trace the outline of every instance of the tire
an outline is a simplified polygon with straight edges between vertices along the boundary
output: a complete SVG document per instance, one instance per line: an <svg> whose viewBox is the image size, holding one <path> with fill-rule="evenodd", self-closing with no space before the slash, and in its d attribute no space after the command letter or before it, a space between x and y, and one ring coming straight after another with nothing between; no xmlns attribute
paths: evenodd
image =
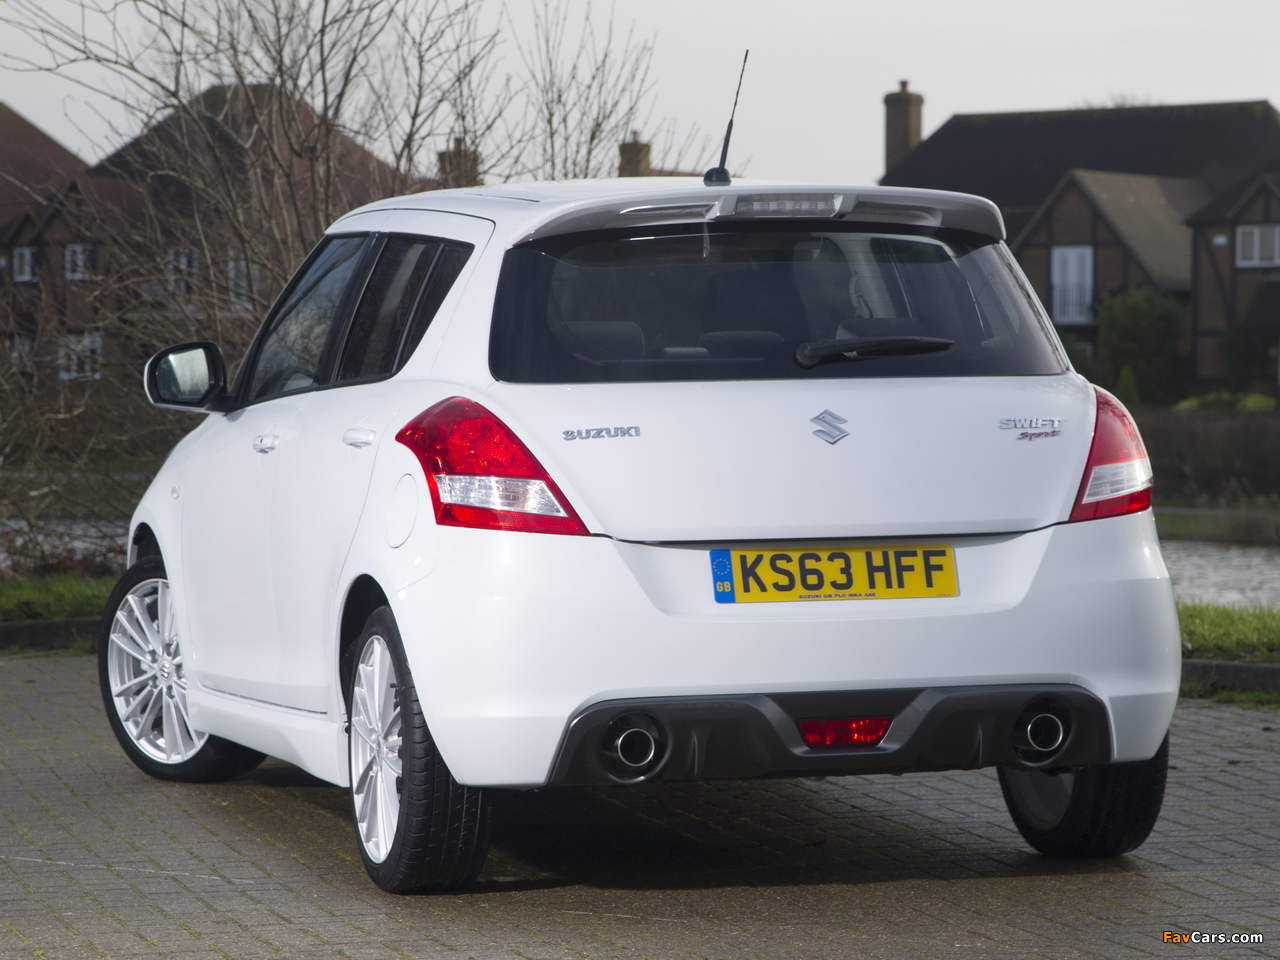
<svg viewBox="0 0 1280 960"><path fill-rule="evenodd" d="M140 560L127 570L110 595L99 636L98 651L100 687L109 723L125 754L143 771L154 778L173 781L206 782L228 779L254 769L264 758L264 754L194 729L190 724L186 701L187 683L163 559L154 556Z"/></svg>
<svg viewBox="0 0 1280 960"><path fill-rule="evenodd" d="M482 790L458 784L441 758L427 728L396 624L386 606L372 612L351 651L348 676L349 744L352 808L360 854L371 879L382 889L391 893L442 892L460 888L479 874L488 851L491 814L489 799Z"/></svg>
<svg viewBox="0 0 1280 960"><path fill-rule="evenodd" d="M1127 763L1072 768L1053 773L1004 767L999 770L1001 788L1012 819L1025 840L1038 851L1053 858L1100 858L1116 856L1135 850L1146 840L1157 820L1165 791L1168 765L1168 734L1151 760Z"/></svg>

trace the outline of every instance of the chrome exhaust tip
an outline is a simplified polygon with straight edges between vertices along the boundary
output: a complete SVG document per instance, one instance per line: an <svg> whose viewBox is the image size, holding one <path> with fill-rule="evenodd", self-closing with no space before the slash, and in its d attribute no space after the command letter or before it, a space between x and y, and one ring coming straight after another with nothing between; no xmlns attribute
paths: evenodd
<svg viewBox="0 0 1280 960"><path fill-rule="evenodd" d="M1062 750L1071 736L1072 720L1068 705L1055 698L1041 698L1027 705L1014 722L1012 732L1013 747L1016 755L1025 765L1037 767L1045 765L1054 759Z"/></svg>
<svg viewBox="0 0 1280 960"><path fill-rule="evenodd" d="M600 760L607 773L616 781L633 783L647 779L656 772L666 758L668 739L665 729L655 718L644 714L625 714L609 724L602 739Z"/></svg>
<svg viewBox="0 0 1280 960"><path fill-rule="evenodd" d="M1043 752L1049 752L1058 749L1064 741L1066 732L1062 721L1052 713L1041 713L1032 718L1026 726L1023 735L1027 744L1034 749Z"/></svg>

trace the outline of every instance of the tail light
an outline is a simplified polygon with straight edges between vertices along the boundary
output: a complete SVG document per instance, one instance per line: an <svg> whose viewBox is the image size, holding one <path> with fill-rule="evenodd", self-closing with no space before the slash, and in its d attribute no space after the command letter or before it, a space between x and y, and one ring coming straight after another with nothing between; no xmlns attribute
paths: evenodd
<svg viewBox="0 0 1280 960"><path fill-rule="evenodd" d="M1097 414L1092 444L1081 484L1070 518L1071 522L1122 515L1148 509L1151 505L1152 471L1146 451L1135 422L1119 401L1105 390L1095 387L1097 398Z"/></svg>
<svg viewBox="0 0 1280 960"><path fill-rule="evenodd" d="M415 453L427 477L437 522L444 525L558 534L589 535L589 531L537 459L501 420L478 403L454 396L429 408L400 430L395 438Z"/></svg>
<svg viewBox="0 0 1280 960"><path fill-rule="evenodd" d="M806 743L811 747L830 747L873 746L878 744L886 734L891 722L892 717L866 717L862 718L820 719L798 720L797 724Z"/></svg>

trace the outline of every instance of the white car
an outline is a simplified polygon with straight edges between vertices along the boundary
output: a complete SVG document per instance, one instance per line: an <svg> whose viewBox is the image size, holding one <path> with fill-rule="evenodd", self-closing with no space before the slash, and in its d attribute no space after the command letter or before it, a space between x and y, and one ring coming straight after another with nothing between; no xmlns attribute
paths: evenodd
<svg viewBox="0 0 1280 960"><path fill-rule="evenodd" d="M148 362L145 388L156 405L208 414L169 456L132 518L130 566L110 602L99 650L107 715L126 753L151 776L185 781L234 777L272 754L351 791L359 847L371 877L386 891L451 890L475 877L485 860L491 790L728 778L835 776L997 767L1010 814L1029 844L1050 856L1110 857L1143 843L1159 813L1181 664L1175 606L1152 520L1150 462L1123 405L1072 371L1046 315L1006 247L998 209L979 197L922 190L656 178L438 191L376 203L340 218L282 293L229 388L215 344L180 344Z"/></svg>

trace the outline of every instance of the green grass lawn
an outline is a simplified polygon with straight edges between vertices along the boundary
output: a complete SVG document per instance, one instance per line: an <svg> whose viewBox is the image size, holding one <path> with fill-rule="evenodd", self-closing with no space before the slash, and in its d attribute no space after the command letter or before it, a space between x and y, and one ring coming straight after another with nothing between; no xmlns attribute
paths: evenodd
<svg viewBox="0 0 1280 960"><path fill-rule="evenodd" d="M1280 609L1261 607L1234 607L1195 602L1178 602L1184 656L1201 659L1270 663L1280 663Z"/></svg>
<svg viewBox="0 0 1280 960"><path fill-rule="evenodd" d="M0 580L0 622L73 618L101 615L115 582L114 578L95 578L61 574L23 578L11 581Z"/></svg>

